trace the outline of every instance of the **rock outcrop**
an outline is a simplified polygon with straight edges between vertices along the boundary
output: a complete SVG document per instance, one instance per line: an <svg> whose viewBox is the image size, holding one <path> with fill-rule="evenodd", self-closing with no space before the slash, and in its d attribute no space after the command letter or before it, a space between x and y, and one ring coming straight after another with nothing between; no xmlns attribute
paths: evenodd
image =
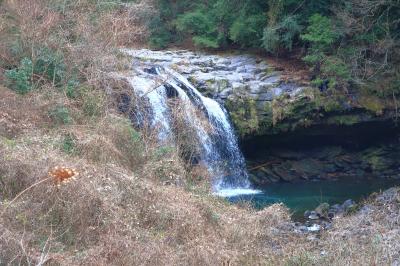
<svg viewBox="0 0 400 266"><path fill-rule="evenodd" d="M230 54L212 55L182 50L172 51L152 51L143 49L125 51L135 58L133 67L148 64L149 61L157 65L173 68L191 81L203 94L216 100L225 106L241 139L242 147L247 158L253 182L260 185L272 182L284 181L289 182L299 179L333 179L343 176L375 176L395 178L399 177L395 160L400 157L400 153L395 136L400 132L395 122L396 114L395 103L385 101L367 94L363 95L339 93L329 89L322 91L303 82L291 80L262 58L250 55Z"/></svg>

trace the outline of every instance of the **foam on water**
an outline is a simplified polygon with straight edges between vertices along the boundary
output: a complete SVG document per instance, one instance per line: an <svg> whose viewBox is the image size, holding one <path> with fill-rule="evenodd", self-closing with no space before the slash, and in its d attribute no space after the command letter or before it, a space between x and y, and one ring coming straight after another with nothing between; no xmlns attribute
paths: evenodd
<svg viewBox="0 0 400 266"><path fill-rule="evenodd" d="M262 191L253 189L239 188L234 188L232 189L222 189L218 190L215 192L213 194L220 197L234 197L244 195L254 195L262 193Z"/></svg>

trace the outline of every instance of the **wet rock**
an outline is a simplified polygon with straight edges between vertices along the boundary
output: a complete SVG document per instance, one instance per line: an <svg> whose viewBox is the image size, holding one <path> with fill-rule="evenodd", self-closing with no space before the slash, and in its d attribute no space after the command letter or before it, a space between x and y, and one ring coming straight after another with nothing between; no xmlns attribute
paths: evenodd
<svg viewBox="0 0 400 266"><path fill-rule="evenodd" d="M334 212L336 214L343 212L343 209L341 205L339 204L335 204L331 206L330 211Z"/></svg>
<svg viewBox="0 0 400 266"><path fill-rule="evenodd" d="M292 170L296 172L298 176L301 176L306 179L313 178L318 178L325 170L324 165L325 164L320 161L308 158L309 159L304 159L299 161L295 161L290 164Z"/></svg>
<svg viewBox="0 0 400 266"><path fill-rule="evenodd" d="M265 175L270 182L275 183L280 181L282 179L274 173L270 168L264 167L262 167L258 170L261 172Z"/></svg>
<svg viewBox="0 0 400 266"><path fill-rule="evenodd" d="M214 98L227 99L233 92L248 93L253 100L260 98L263 101L268 100L272 100L284 93L300 93L298 84L292 83L283 83L281 76L281 72L275 70L264 60L251 55L213 55L188 51L154 51L144 49L140 50L127 50L126 52L132 56L138 61L151 61L163 67L171 67L191 80L193 84L203 89L207 88ZM148 73L156 74L156 69L148 69ZM219 81L224 81L224 87L220 86Z"/></svg>
<svg viewBox="0 0 400 266"><path fill-rule="evenodd" d="M295 172L296 171L293 171L290 163L286 162L284 163L273 167L273 172L283 180L289 182L294 180L298 178L298 177Z"/></svg>
<svg viewBox="0 0 400 266"><path fill-rule="evenodd" d="M356 204L352 199L351 199L349 199L345 201L342 205L343 210L346 212L350 210L357 205Z"/></svg>
<svg viewBox="0 0 400 266"><path fill-rule="evenodd" d="M313 220L318 220L320 218L318 214L316 213L318 212L312 211L311 211L308 217L308 219Z"/></svg>
<svg viewBox="0 0 400 266"><path fill-rule="evenodd" d="M249 174L249 178L252 183L259 184L263 184L264 177L260 177L257 175L250 173Z"/></svg>
<svg viewBox="0 0 400 266"><path fill-rule="evenodd" d="M336 214L333 212L329 210L327 216L329 219L333 219L334 218Z"/></svg>
<svg viewBox="0 0 400 266"><path fill-rule="evenodd" d="M316 213L321 217L328 218L329 207L330 207L328 203L321 203L315 210Z"/></svg>

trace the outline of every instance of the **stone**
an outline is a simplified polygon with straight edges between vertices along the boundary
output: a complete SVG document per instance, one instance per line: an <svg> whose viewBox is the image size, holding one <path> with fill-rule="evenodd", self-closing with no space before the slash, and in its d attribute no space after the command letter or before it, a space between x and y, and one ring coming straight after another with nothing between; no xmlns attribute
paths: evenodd
<svg viewBox="0 0 400 266"><path fill-rule="evenodd" d="M343 207L341 207L343 206L339 204L335 204L331 206L328 212L328 216L329 218L333 218L335 216L342 214L344 211Z"/></svg>
<svg viewBox="0 0 400 266"><path fill-rule="evenodd" d="M295 231L299 233L307 233L308 231L308 227L304 225L299 225L301 226L297 226Z"/></svg>
<svg viewBox="0 0 400 266"><path fill-rule="evenodd" d="M324 230L328 230L332 228L333 227L332 223L328 222L325 222L323 225Z"/></svg>
<svg viewBox="0 0 400 266"><path fill-rule="evenodd" d="M360 209L360 213L363 214L368 215L372 213L373 211L373 207L370 205L365 205Z"/></svg>
<svg viewBox="0 0 400 266"><path fill-rule="evenodd" d="M260 169L259 167L259 171L260 171L265 174L265 175L270 182L275 183L280 181L282 179L274 173L270 168L265 167L261 167Z"/></svg>
<svg viewBox="0 0 400 266"><path fill-rule="evenodd" d="M318 214L314 211L311 211L308 217L310 220L318 220L320 218Z"/></svg>
<svg viewBox="0 0 400 266"><path fill-rule="evenodd" d="M376 198L378 202L385 203L392 202L397 199L398 199L399 196L398 191L399 193L399 189L395 187L391 188L386 190L380 195Z"/></svg>
<svg viewBox="0 0 400 266"><path fill-rule="evenodd" d="M343 207L344 212L348 212L352 210L352 209L356 207L356 203L351 199L346 200L342 205L342 209Z"/></svg>
<svg viewBox="0 0 400 266"><path fill-rule="evenodd" d="M294 170L293 172L289 163L284 163L278 166L274 167L273 168L273 172L283 180L289 182L290 182L298 178L295 173Z"/></svg>
<svg viewBox="0 0 400 266"><path fill-rule="evenodd" d="M321 226L317 224L313 224L312 226L308 227L307 228L308 231L311 232L319 232L321 230Z"/></svg>
<svg viewBox="0 0 400 266"><path fill-rule="evenodd" d="M321 217L328 218L328 214L330 205L327 203L321 203L315 210L316 213Z"/></svg>

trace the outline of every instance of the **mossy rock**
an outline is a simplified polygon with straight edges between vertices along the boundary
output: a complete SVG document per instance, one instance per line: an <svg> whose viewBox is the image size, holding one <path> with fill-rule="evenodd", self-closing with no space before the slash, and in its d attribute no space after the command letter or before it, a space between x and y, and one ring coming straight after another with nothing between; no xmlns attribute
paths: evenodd
<svg viewBox="0 0 400 266"><path fill-rule="evenodd" d="M336 115L327 118L326 123L332 125L345 125L347 126L356 124L360 122L361 120L359 116L357 115Z"/></svg>
<svg viewBox="0 0 400 266"><path fill-rule="evenodd" d="M233 123L240 136L246 136L244 135L254 134L259 128L259 121L257 113L256 104L254 100L250 97L246 96L236 96L235 98L231 98L226 101L226 105L231 117Z"/></svg>

